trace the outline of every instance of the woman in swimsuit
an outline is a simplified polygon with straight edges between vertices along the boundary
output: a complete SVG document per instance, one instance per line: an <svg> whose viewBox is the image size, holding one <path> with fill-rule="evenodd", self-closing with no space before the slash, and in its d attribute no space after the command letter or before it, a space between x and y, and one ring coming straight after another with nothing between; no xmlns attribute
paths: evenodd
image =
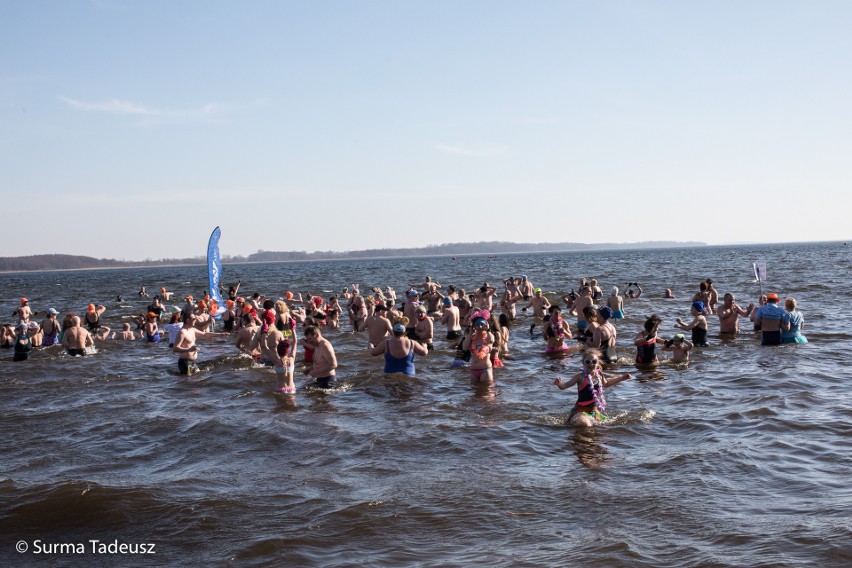
<svg viewBox="0 0 852 568"><path fill-rule="evenodd" d="M665 344L664 340L657 336L657 330L662 320L654 313L644 323L643 330L638 333L634 341L637 348L636 366L641 369L645 369L657 366L659 362L655 349L657 344Z"/></svg>
<svg viewBox="0 0 852 568"><path fill-rule="evenodd" d="M47 312L47 316L42 322L41 327L44 334L42 340L41 345L46 347L60 343L59 342L60 325L56 318L58 311L51 307Z"/></svg>
<svg viewBox="0 0 852 568"><path fill-rule="evenodd" d="M490 356L495 337L489 332L488 320L491 313L487 310L478 310L471 313L472 333L463 340L462 349L471 353L470 366L471 384L493 384L492 362Z"/></svg>
<svg viewBox="0 0 852 568"><path fill-rule="evenodd" d="M414 355L424 356L428 355L428 350L424 344L406 337L407 318L402 317L393 324L393 337L388 338L376 345L370 345L370 355L377 356L383 354L385 360L384 373L403 373L409 376L415 376Z"/></svg>
<svg viewBox="0 0 852 568"><path fill-rule="evenodd" d="M691 307L691 314L694 318L692 322L686 324L678 317L674 326L684 330L692 330L692 343L697 346L707 346L707 321L704 315L705 305L702 301L694 301Z"/></svg>
<svg viewBox="0 0 852 568"><path fill-rule="evenodd" d="M547 342L547 346L544 352L548 354L555 353L560 353L569 350L570 346L566 344L566 340L573 338L568 323L562 319L558 309L551 311L549 319L544 328L543 335Z"/></svg>
<svg viewBox="0 0 852 568"><path fill-rule="evenodd" d="M629 373L617 377L607 378L603 373L601 367L601 354L598 350L588 349L583 354L583 370L572 377L567 381L563 381L561 377L557 377L554 383L560 390L564 390L574 385L578 387L578 397L567 420L568 424L579 427L589 427L606 419L605 411L606 405L603 388L613 386L632 377Z"/></svg>

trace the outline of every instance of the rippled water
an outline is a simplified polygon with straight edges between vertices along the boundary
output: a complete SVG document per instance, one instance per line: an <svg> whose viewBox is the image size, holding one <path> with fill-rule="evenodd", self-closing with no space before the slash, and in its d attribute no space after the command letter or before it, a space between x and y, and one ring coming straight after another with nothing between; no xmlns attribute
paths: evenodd
<svg viewBox="0 0 852 568"><path fill-rule="evenodd" d="M576 394L554 388L552 378L579 370L578 357L556 361L543 358L541 336L529 337L530 316L523 313L511 336L514 359L495 371L496 387L484 390L471 388L466 370L448 368L454 355L439 342L437 351L419 360L416 379L383 376L381 359L366 355L366 337L343 331L328 334L337 351L343 388L328 394L301 388L293 404L275 398L273 371L254 367L223 338L203 342L201 375L182 379L166 345L101 342L95 356L71 359L55 347L36 352L27 363L0 362L0 449L0 562L4 566L41 565L536 566L802 566L848 566L852 560L852 404L849 362L852 315L836 305L847 295L852 256L844 243L471 257L225 266L225 281L243 279L243 292L327 291L358 283L363 287L393 285L398 291L429 276L467 288L523 273L554 297L576 286L580 276L597 277L604 289L638 280L647 292L626 306L627 319L617 323L622 344L620 368L638 377L608 390L610 423L585 431L563 426ZM711 316L711 347L694 351L689 367L664 366L652 372L636 372L628 343L649 313L661 314L663 335L672 334L674 317L688 318L690 297L701 279L712 277L721 293L733 291L744 306L759 295L750 262L767 259L769 289L798 298L810 344L761 348L750 330L727 342L715 337L718 321ZM203 267L185 267L0 275L0 310L8 316L24 294L35 309L81 310L92 300L107 305L106 323L114 328L147 305L134 294L140 285L196 295L207 287ZM154 555L92 554L90 541L156 544ZM85 553L43 552L46 545L86 542ZM668 286L679 298L662 300ZM14 550L20 540L29 546L24 554Z"/></svg>

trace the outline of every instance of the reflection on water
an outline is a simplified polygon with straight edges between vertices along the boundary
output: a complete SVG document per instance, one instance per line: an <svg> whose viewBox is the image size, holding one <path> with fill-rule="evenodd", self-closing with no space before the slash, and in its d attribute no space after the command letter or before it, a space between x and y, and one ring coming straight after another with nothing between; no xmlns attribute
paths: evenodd
<svg viewBox="0 0 852 568"><path fill-rule="evenodd" d="M626 303L626 318L617 322L620 359L605 372L636 377L606 391L608 419L600 426L580 430L564 425L577 393L553 387L555 376L569 377L581 370L580 358L570 353L554 360L545 355L540 326L530 335L531 314L521 312L511 335L512 358L494 372L494 385L471 385L468 370L451 368L455 353L440 339L434 352L417 360L417 378L383 375L383 361L367 355L365 336L344 331L325 333L337 352L339 387L325 392L297 371L297 395L275 395L276 374L236 353L231 338L205 338L198 375L178 376L175 355L163 344L102 342L94 355L73 359L54 347L37 352L24 364L9 362L10 352L0 352L0 453L0 532L13 541L85 542L89 538L160 543L159 566L231 564L236 557L241 565L465 565L513 566L755 565L848 565L852 529L848 523L852 409L848 357L852 328L852 310L825 311L846 283L851 265L847 246L820 244L783 248L770 246L477 257L247 265L225 268L225 282L242 277L244 290L281 295L287 290L306 292L389 285L399 290L428 274L440 282L468 288L522 271L555 302L583 276L598 278L604 288L639 281L646 293ZM709 317L711 346L691 351L689 364L672 364L665 352L660 367L636 370L632 339L652 312L668 322L687 317L697 283L710 275L720 289L748 304L760 292L749 263L760 258L772 259L769 287L798 299L811 344L762 348L745 319L736 338L717 336L718 320ZM0 313L12 313L15 298L26 295L35 309L82 310L91 299L107 304L106 324L114 328L146 307L134 296L140 285L196 295L208 286L203 266L83 272L0 275ZM34 565L34 556L9 557L9 547L0 547L2 565ZM579 498L595 502L576 523ZM663 289L674 288L676 300L662 299Z"/></svg>

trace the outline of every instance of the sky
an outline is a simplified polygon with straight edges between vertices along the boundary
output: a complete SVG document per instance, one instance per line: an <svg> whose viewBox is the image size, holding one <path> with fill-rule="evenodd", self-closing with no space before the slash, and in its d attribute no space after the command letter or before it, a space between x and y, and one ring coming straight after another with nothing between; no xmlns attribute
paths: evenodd
<svg viewBox="0 0 852 568"><path fill-rule="evenodd" d="M852 138L852 1L476 1L169 1L147 0L34 1L0 0L0 204L11 236L0 256L62 253L131 260L204 256L210 231L220 225L222 255L247 255L260 250L339 251L477 241L576 242L704 241L711 244L847 240Z"/></svg>

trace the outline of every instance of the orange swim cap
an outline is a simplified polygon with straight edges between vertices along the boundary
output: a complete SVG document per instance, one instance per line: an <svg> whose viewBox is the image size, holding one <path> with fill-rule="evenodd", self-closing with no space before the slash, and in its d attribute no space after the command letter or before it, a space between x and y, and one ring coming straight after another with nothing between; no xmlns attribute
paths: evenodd
<svg viewBox="0 0 852 568"><path fill-rule="evenodd" d="M21 298L20 301L21 304L26 304L28 302L27 298Z"/></svg>
<svg viewBox="0 0 852 568"><path fill-rule="evenodd" d="M90 303L88 306L88 311L90 312L94 312L95 310L95 305Z"/></svg>
<svg viewBox="0 0 852 568"><path fill-rule="evenodd" d="M161 287L160 291L164 293L166 292L166 289L163 287Z"/></svg>
<svg viewBox="0 0 852 568"><path fill-rule="evenodd" d="M252 307L250 304L245 304L243 307L243 314L250 314L253 308Z"/></svg>
<svg viewBox="0 0 852 568"><path fill-rule="evenodd" d="M197 307L201 309L206 309L207 305L205 301L202 300L198 302Z"/></svg>
<svg viewBox="0 0 852 568"><path fill-rule="evenodd" d="M293 298L293 294L291 291L287 291L285 294L285 298L288 299L288 300Z"/></svg>
<svg viewBox="0 0 852 568"><path fill-rule="evenodd" d="M235 305L233 300L227 300L226 303L226 305L229 309L234 307L234 305Z"/></svg>

